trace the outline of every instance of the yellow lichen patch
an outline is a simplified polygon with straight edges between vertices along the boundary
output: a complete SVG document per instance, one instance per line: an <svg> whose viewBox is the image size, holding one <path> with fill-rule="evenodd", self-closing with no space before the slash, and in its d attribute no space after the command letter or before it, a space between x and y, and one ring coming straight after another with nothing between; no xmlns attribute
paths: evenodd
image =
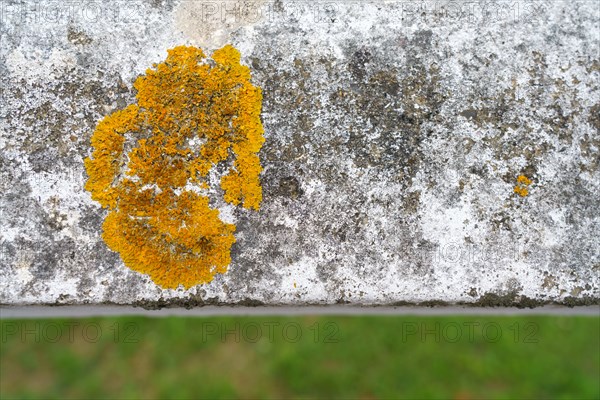
<svg viewBox="0 0 600 400"><path fill-rule="evenodd" d="M517 178L517 186L516 184L514 188L514 192L522 197L528 196L529 192L528 187L532 182L530 179L523 175L519 175Z"/></svg>
<svg viewBox="0 0 600 400"><path fill-rule="evenodd" d="M529 185L533 182L530 179L523 175L519 175L517 178L517 182L520 184L525 185Z"/></svg>
<svg viewBox="0 0 600 400"><path fill-rule="evenodd" d="M514 188L514 192L523 197L527 196L528 194L529 193L527 188L519 187L520 186L515 186Z"/></svg>
<svg viewBox="0 0 600 400"><path fill-rule="evenodd" d="M233 47L228 45L213 53L211 62L200 48L181 46L168 50L167 60L149 69L135 81L137 104L133 104L104 118L98 125L91 140L93 152L84 162L89 177L85 187L100 204L110 211L103 224L103 238L111 249L120 253L125 265L134 270L149 275L155 283L165 288L189 287L211 281L216 273L225 273L230 262L230 249L235 240L235 225L224 223L219 217L219 211L209 206L209 198L203 194L212 189L208 175L216 164L229 163L231 168L220 180L226 202L258 210L263 199L259 176L262 170L258 153L264 141L260 116L262 99L261 90L251 84L249 68L240 64L240 53Z"/></svg>

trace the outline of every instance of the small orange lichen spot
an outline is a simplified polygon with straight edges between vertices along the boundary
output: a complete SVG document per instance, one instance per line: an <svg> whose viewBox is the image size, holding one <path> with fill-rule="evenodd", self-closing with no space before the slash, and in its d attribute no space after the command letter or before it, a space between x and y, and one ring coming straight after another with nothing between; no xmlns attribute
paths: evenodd
<svg viewBox="0 0 600 400"><path fill-rule="evenodd" d="M529 185L533 182L530 179L523 175L519 175L517 178L517 182L524 185Z"/></svg>
<svg viewBox="0 0 600 400"><path fill-rule="evenodd" d="M298 287L297 286L295 281L293 284L294 288Z"/></svg>
<svg viewBox="0 0 600 400"><path fill-rule="evenodd" d="M231 260L230 249L235 240L235 225L222 222L218 210L209 207L209 198L201 193L211 188L208 174L216 164L228 163L230 168L220 181L226 202L258 210L262 199L262 188L258 177L262 170L258 153L264 141L260 117L262 100L261 89L250 84L250 69L240 64L240 54L233 46L227 45L213 53L211 62L200 48L181 46L168 50L167 60L155 65L135 81L137 104L133 104L104 118L98 125L91 139L92 155L84 161L89 178L85 187L96 201L109 211L103 225L103 238L109 247L120 254L127 267L149 275L154 282L164 288L189 287L211 281L216 273L225 273Z"/></svg>
<svg viewBox="0 0 600 400"><path fill-rule="evenodd" d="M532 182L530 179L523 175L519 175L517 178L517 184L514 188L514 192L522 197L528 196L529 192L528 187Z"/></svg>
<svg viewBox="0 0 600 400"><path fill-rule="evenodd" d="M523 197L524 197L528 195L528 189L526 188L522 188L518 186L515 186L514 191L516 193Z"/></svg>

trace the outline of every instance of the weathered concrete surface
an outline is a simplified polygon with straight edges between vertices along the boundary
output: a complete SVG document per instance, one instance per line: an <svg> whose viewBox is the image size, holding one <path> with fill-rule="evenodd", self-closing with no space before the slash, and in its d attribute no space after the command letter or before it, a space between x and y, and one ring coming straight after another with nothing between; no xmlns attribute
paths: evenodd
<svg viewBox="0 0 600 400"><path fill-rule="evenodd" d="M130 303L147 306L221 304L427 304L472 302L478 305L536 305L546 302L573 304L597 303L600 296L600 104L599 7L594 1L502 2L493 3L423 2L419 9L407 2L262 2L259 14L247 10L238 21L219 21L225 11L240 3L157 1L136 2L3 2L0 69L2 88L0 134L0 304ZM167 49L187 42L213 50L228 41L238 48L264 95L263 114L266 142L262 151L264 201L260 212L228 210L237 230L229 273L189 290L161 290L148 277L129 270L99 237L105 213L82 188L86 178L82 161L90 152L90 137L99 118L134 101L133 80L147 68L165 58ZM533 180L526 198L512 192L519 174Z"/></svg>

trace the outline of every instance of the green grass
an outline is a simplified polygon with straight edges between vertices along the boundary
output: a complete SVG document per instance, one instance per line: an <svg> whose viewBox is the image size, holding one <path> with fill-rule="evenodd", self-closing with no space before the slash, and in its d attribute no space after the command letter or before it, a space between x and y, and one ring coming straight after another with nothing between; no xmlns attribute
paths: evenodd
<svg viewBox="0 0 600 400"><path fill-rule="evenodd" d="M176 318L127 318L27 320L1 320L0 398L329 398L389 399L408 398L498 399L517 398L600 399L600 319L581 317L343 317L320 317ZM68 323L77 323L69 333Z"/></svg>

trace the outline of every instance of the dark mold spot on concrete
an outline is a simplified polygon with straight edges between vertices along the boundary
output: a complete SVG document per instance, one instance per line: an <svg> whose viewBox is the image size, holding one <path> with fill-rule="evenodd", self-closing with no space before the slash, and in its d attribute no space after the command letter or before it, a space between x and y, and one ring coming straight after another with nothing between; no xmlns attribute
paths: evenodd
<svg viewBox="0 0 600 400"><path fill-rule="evenodd" d="M532 299L526 296L521 296L516 292L512 291L505 294L501 294L489 292L479 297L476 302L471 304L475 306L486 307L506 307L529 308L533 308L541 306L545 304L545 302L540 300Z"/></svg>
<svg viewBox="0 0 600 400"><path fill-rule="evenodd" d="M592 107L591 107L588 119L589 123L594 127L599 130L600 130L600 103L597 103L597 104Z"/></svg>
<svg viewBox="0 0 600 400"><path fill-rule="evenodd" d="M348 65L352 75L357 81L363 81L367 73L368 65L371 58L371 52L367 49L363 48L358 50L351 53L350 61Z"/></svg>
<svg viewBox="0 0 600 400"><path fill-rule="evenodd" d="M69 26L67 33L67 39L72 43L76 45L89 45L93 40L87 35L83 32L75 29L76 28L70 27Z"/></svg>
<svg viewBox="0 0 600 400"><path fill-rule="evenodd" d="M150 3L152 7L166 11L172 11L174 6L175 2L174 0L150 0Z"/></svg>
<svg viewBox="0 0 600 400"><path fill-rule="evenodd" d="M280 179L279 184L279 188L277 192L278 195L287 197L295 200L303 194L300 184L297 178L293 177L285 177Z"/></svg>
<svg viewBox="0 0 600 400"><path fill-rule="evenodd" d="M146 310L158 310L166 308L182 308L189 309L207 306L222 306L259 307L265 305L265 303L261 301L249 298L244 299L233 303L227 303L220 301L215 297L204 299L197 297L174 299L165 300L162 296L157 300L140 300L133 302L132 306L142 308Z"/></svg>

